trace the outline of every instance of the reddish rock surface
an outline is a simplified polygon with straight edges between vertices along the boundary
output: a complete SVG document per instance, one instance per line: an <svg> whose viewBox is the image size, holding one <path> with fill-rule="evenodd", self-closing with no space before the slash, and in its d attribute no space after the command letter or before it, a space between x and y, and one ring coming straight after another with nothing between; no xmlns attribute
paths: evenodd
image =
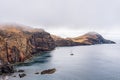
<svg viewBox="0 0 120 80"><path fill-rule="evenodd" d="M0 32L0 59L5 62L15 63L16 62L21 62L27 59L33 55L31 54L34 54L42 51L46 51L53 50L55 47L55 43L51 36L50 35L50 34L41 29L33 29L29 27L30 28L25 27L23 28L22 26L10 25L1 25Z"/></svg>

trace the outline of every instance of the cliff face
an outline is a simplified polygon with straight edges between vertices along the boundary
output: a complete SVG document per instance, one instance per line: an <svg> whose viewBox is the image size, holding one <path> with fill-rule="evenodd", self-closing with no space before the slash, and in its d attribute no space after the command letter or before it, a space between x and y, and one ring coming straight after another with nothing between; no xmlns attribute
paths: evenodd
<svg viewBox="0 0 120 80"><path fill-rule="evenodd" d="M84 35L78 37L72 38L63 38L53 35L52 36L53 40L54 39L56 46L71 46L84 45L88 45L101 44L110 44L115 43L115 42L108 40L104 39L100 34L94 32L91 32L87 33Z"/></svg>
<svg viewBox="0 0 120 80"><path fill-rule="evenodd" d="M4 61L5 62L10 62L12 63L24 61L26 59L32 56L32 54L38 53L38 52L42 51L46 51L53 50L55 47L55 43L51 36L50 35L50 34L41 29L28 29L26 30L21 27L17 27L12 25L7 25L7 27L2 26L1 30L0 31L0 59Z"/></svg>
<svg viewBox="0 0 120 80"><path fill-rule="evenodd" d="M54 35L50 35L50 34L41 29L35 29L28 27L24 26L12 25L0 25L0 59L4 62L11 62L9 63L21 62L31 57L32 55L42 51L48 51L52 50L57 46L69 46L86 45L98 44L111 43L115 43L115 42L108 40L104 39L100 34L96 33L88 33L82 36L81 36L74 38L62 38Z"/></svg>

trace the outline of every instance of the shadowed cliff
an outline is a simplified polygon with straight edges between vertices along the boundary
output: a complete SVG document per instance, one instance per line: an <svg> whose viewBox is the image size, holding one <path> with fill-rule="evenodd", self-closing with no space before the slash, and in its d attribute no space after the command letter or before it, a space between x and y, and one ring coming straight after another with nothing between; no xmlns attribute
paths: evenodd
<svg viewBox="0 0 120 80"><path fill-rule="evenodd" d="M53 50L55 47L55 43L51 36L50 35L50 34L41 29L35 29L28 27L12 25L0 25L0 59L4 62L11 62L9 63L21 62L31 57L33 53L34 54L42 51L46 51Z"/></svg>

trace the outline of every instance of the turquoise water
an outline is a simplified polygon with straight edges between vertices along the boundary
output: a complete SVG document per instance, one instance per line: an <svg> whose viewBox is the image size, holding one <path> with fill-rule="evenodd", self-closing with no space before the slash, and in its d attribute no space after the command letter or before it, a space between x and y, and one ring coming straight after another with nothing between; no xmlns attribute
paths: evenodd
<svg viewBox="0 0 120 80"><path fill-rule="evenodd" d="M16 68L19 69L24 69L26 74L28 75L23 78L19 78L18 75L18 73L16 73L10 76L7 76L8 80L120 80L120 44L103 44L105 45L101 45L83 46L65 47L58 47L54 50L50 52L45 53L41 56L34 57L31 61L31 62L25 64L18 67ZM57 70L54 74L44 75L37 75L33 73L40 71L38 72L40 72L43 70L49 69L51 68L56 68ZM69 54L73 53L74 55L72 56ZM16 75L16 77L12 77L15 75Z"/></svg>

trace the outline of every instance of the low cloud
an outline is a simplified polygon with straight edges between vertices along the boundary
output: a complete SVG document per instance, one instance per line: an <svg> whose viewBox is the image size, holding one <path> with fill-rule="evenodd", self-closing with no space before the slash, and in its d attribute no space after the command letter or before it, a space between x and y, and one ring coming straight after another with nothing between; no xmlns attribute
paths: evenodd
<svg viewBox="0 0 120 80"><path fill-rule="evenodd" d="M55 34L59 34L58 33L62 35L62 31L67 32L63 35L66 35L68 34L67 31L70 32L76 32L76 33L80 31L80 32L89 31L96 31L101 33L118 34L120 33L118 30L120 29L120 4L120 0L0 0L0 23L15 23L27 25L35 27L38 27L43 28L50 32L54 32Z"/></svg>

